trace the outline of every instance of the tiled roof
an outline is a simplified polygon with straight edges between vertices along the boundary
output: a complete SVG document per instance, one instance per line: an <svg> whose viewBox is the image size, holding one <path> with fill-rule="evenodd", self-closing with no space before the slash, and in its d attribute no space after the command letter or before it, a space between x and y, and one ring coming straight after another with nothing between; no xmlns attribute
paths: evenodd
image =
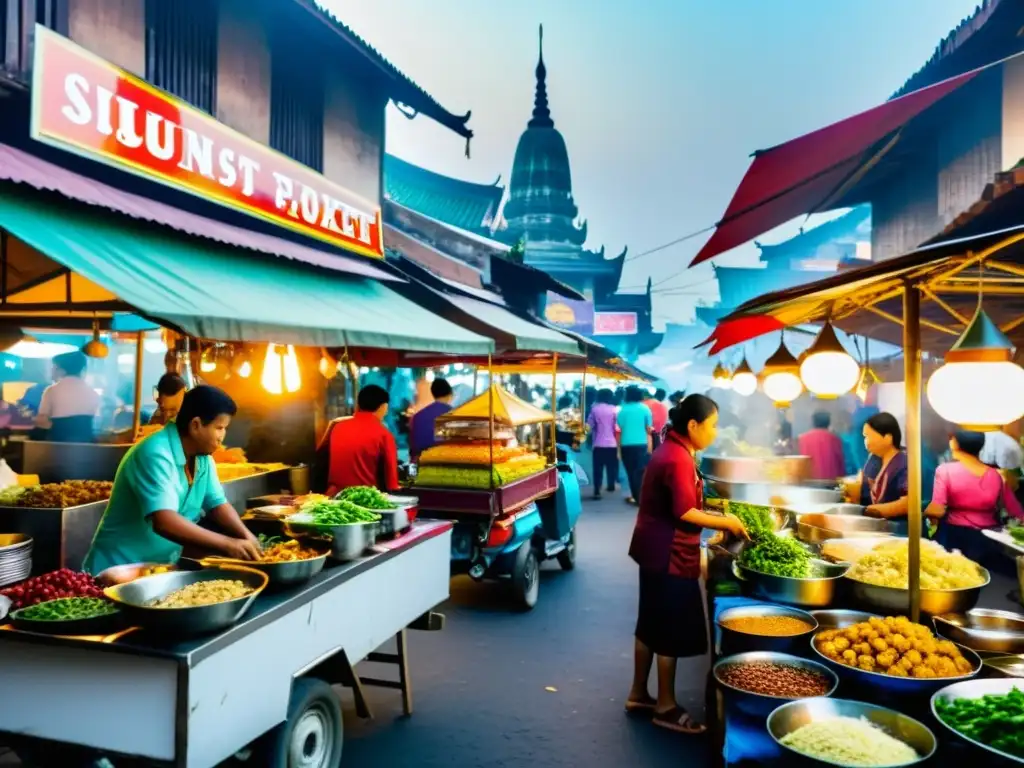
<svg viewBox="0 0 1024 768"><path fill-rule="evenodd" d="M438 221L477 234L488 233L498 212L504 189L497 180L491 184L474 183L443 175L412 164L388 153L384 161L384 178L385 198Z"/></svg>
<svg viewBox="0 0 1024 768"><path fill-rule="evenodd" d="M1024 213L1022 201L1024 197L1024 159L1014 169L995 174L993 181L988 183L977 201L953 220L932 242L948 239L950 235L955 233L956 237L966 237L982 231L997 231L1004 228L1020 226L1024 221Z"/></svg>
<svg viewBox="0 0 1024 768"><path fill-rule="evenodd" d="M329 24L348 42L361 53L391 81L393 88L389 94L390 98L414 111L428 116L466 139L468 152L468 143L474 133L466 125L471 115L469 111L460 116L449 111L442 106L420 86L402 72L371 45L348 26L335 17L330 11L311 0L295 0L301 5L314 12Z"/></svg>

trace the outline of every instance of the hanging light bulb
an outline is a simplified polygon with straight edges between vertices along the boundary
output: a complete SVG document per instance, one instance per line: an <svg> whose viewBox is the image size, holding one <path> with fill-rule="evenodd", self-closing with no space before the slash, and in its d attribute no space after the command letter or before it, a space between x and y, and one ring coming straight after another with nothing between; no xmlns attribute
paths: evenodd
<svg viewBox="0 0 1024 768"><path fill-rule="evenodd" d="M788 407L803 391L803 385L799 376L799 365L782 340L778 349L766 362L761 374L763 391L780 408Z"/></svg>
<svg viewBox="0 0 1024 768"><path fill-rule="evenodd" d="M857 363L842 346L831 323L827 321L812 344L802 356L799 368L800 379L809 392L822 399L834 399L851 391L857 383L860 371Z"/></svg>
<svg viewBox="0 0 1024 768"><path fill-rule="evenodd" d="M83 346L81 351L87 356L98 359L105 359L109 354L109 347L100 339L100 330L98 318L93 320L93 335L91 340Z"/></svg>
<svg viewBox="0 0 1024 768"><path fill-rule="evenodd" d="M339 362L329 355L326 349L322 349L322 353L318 368L321 375L328 380L335 378L339 371Z"/></svg>
<svg viewBox="0 0 1024 768"><path fill-rule="evenodd" d="M869 366L866 364L860 368L859 378L853 392L862 403L866 402L871 387L875 384L880 382L879 378Z"/></svg>
<svg viewBox="0 0 1024 768"><path fill-rule="evenodd" d="M252 366L249 360L245 359L239 366L237 370L237 374L242 378L245 379L249 378L252 372Z"/></svg>
<svg viewBox="0 0 1024 768"><path fill-rule="evenodd" d="M232 372L240 378L245 379L249 378L252 373L252 366L249 355L244 346L236 349L232 356L231 363Z"/></svg>
<svg viewBox="0 0 1024 768"><path fill-rule="evenodd" d="M720 361L714 369L712 379L712 386L718 388L727 390L732 388L732 375L729 370L724 367Z"/></svg>
<svg viewBox="0 0 1024 768"><path fill-rule="evenodd" d="M268 344L262 372L261 383L264 389L270 394L279 395L283 393L284 389L284 382L283 359L275 344Z"/></svg>
<svg viewBox="0 0 1024 768"><path fill-rule="evenodd" d="M745 358L744 358L734 371L731 378L732 390L741 396L746 397L751 395L757 390L757 378L750 368Z"/></svg>
<svg viewBox="0 0 1024 768"><path fill-rule="evenodd" d="M285 389L290 393L298 392L301 388L301 377L298 359L294 346L288 345L283 360L283 376Z"/></svg>
<svg viewBox="0 0 1024 768"><path fill-rule="evenodd" d="M199 368L201 373L209 374L215 371L217 367L216 349L212 346L208 346L201 355Z"/></svg>
<svg viewBox="0 0 1024 768"><path fill-rule="evenodd" d="M945 356L945 362L930 378L927 384L927 397L932 406L941 417L966 429L976 431L993 431L1018 420L1024 415L1024 370L1013 361L1014 348L1009 340L980 307L965 331Z"/></svg>

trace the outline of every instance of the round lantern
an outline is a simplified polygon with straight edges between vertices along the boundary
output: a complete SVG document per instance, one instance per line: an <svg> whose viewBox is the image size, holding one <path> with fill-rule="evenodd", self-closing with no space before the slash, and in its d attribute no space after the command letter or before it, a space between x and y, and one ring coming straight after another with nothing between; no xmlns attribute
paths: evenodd
<svg viewBox="0 0 1024 768"><path fill-rule="evenodd" d="M1024 369L1013 362L1014 349L1011 343L980 307L968 327L945 356L945 363L930 378L927 384L927 398L939 416L966 429L977 431L994 431L1021 418L1024 414Z"/></svg>
<svg viewBox="0 0 1024 768"><path fill-rule="evenodd" d="M732 390L741 396L746 397L751 395L757 390L757 378L744 358L732 374L731 381Z"/></svg>
<svg viewBox="0 0 1024 768"><path fill-rule="evenodd" d="M732 375L719 361L714 370L712 380L712 386L716 388L727 389L732 389Z"/></svg>
<svg viewBox="0 0 1024 768"><path fill-rule="evenodd" d="M784 342L780 342L780 347L766 362L761 374L763 392L780 408L786 408L803 392L803 385L799 376L799 364L786 347Z"/></svg>
<svg viewBox="0 0 1024 768"><path fill-rule="evenodd" d="M849 392L856 386L860 373L860 367L856 361L842 346L831 323L826 323L811 346L801 357L799 369L800 379L809 392L821 399L834 399Z"/></svg>

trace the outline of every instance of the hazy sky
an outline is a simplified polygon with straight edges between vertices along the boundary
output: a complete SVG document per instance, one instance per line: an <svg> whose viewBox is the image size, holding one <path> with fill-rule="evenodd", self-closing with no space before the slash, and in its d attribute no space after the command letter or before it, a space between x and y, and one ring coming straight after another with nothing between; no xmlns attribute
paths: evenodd
<svg viewBox="0 0 1024 768"><path fill-rule="evenodd" d="M516 144L532 111L538 23L543 22L549 96L553 118L568 144L576 202L590 226L587 247L617 253L627 244L634 255L712 224L719 218L749 163L750 152L779 143L882 102L928 59L939 40L975 9L976 0L644 0L632 4L600 0L325 0L324 4L452 112L472 111L472 159L464 158L464 140L423 116L410 121L392 108L388 108L387 150L409 161L449 175L480 182L507 181ZM697 298L717 298L710 265L683 271L708 234L626 265L622 287L639 289L650 275L658 284L654 323L689 320ZM748 262L756 251L750 246L720 258L724 262ZM773 243L796 231L799 222L762 239Z"/></svg>

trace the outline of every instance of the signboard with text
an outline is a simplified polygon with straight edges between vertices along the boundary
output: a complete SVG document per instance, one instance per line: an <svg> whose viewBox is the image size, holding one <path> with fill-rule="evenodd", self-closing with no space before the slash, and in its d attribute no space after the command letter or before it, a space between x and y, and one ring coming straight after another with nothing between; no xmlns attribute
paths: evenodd
<svg viewBox="0 0 1024 768"><path fill-rule="evenodd" d="M343 248L374 258L383 258L381 206L333 183L315 171L251 139L42 26L36 24L32 92L32 137L45 143L108 164Z"/></svg>
<svg viewBox="0 0 1024 768"><path fill-rule="evenodd" d="M595 312L594 317L594 335L598 336L621 335L635 335L638 330L638 317L636 312Z"/></svg>
<svg viewBox="0 0 1024 768"><path fill-rule="evenodd" d="M594 331L594 307L592 302L567 299L549 290L546 297L545 318L552 325L584 335L592 335Z"/></svg>

